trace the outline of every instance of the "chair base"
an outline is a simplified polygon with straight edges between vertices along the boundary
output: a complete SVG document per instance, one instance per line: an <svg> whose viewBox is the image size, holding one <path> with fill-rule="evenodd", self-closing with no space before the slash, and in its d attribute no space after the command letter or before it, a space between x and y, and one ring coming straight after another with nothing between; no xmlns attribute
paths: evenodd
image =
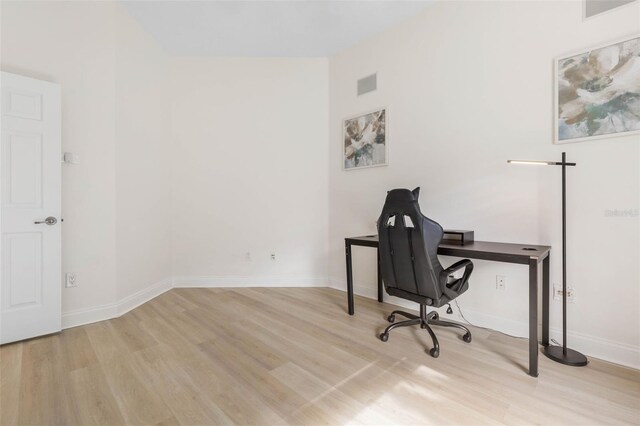
<svg viewBox="0 0 640 426"><path fill-rule="evenodd" d="M463 325L455 322L440 320L438 312L434 311L427 314L426 309L426 305L420 305L420 316L398 310L393 311L388 317L388 321L393 323L387 327L379 337L384 342L388 341L390 331L396 328L409 326L418 325L422 328L427 330L433 341L433 347L429 350L429 354L436 359L439 355L439 343L437 337L429 325L433 325L458 328L466 332L462 338L466 343L470 343L472 339L469 329ZM394 323L396 314L401 315L409 319L405 321Z"/></svg>

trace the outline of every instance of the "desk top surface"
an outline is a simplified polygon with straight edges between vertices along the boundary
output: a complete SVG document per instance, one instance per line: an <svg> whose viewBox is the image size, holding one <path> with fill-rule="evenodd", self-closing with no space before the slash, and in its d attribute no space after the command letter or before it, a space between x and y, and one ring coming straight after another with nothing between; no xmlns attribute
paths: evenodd
<svg viewBox="0 0 640 426"><path fill-rule="evenodd" d="M510 243L479 241L475 241L464 245L454 244L444 241L439 245L438 254L460 257L465 257L514 263L529 263L530 259L540 261L549 255L551 247L538 245ZM354 245L361 245L373 247L378 247L378 235L363 236L351 237L344 239Z"/></svg>

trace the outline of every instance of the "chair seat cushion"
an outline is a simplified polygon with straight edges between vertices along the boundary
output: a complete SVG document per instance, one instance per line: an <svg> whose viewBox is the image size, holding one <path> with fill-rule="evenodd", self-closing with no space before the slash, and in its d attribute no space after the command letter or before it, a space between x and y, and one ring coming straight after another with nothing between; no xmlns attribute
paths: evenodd
<svg viewBox="0 0 640 426"><path fill-rule="evenodd" d="M440 299L434 299L424 296L422 296L393 287L386 287L386 290L389 295L413 301L417 303L435 307L440 307L452 301L445 293ZM468 281L462 285L462 279L457 279L447 283L447 287L459 295L468 290L469 285Z"/></svg>
<svg viewBox="0 0 640 426"><path fill-rule="evenodd" d="M430 298L413 293L402 290L398 288L391 287L387 287L386 290L388 294L397 297L404 299L410 300L420 304L424 304L430 306L434 306L434 300Z"/></svg>

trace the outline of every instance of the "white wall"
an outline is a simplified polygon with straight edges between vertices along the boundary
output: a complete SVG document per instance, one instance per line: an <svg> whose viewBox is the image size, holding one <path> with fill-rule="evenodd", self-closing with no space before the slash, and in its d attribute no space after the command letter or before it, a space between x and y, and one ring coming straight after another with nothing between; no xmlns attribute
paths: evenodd
<svg viewBox="0 0 640 426"><path fill-rule="evenodd" d="M1 2L2 41L0 55L2 70L60 83L62 87L62 149L80 155L80 165L63 165L63 271L76 272L78 288L63 288L63 327L116 315L121 311L123 300L128 308L144 299L132 297L142 290L155 286L154 291L170 286L171 269L170 248L170 164L167 75L165 54L117 2Z"/></svg>
<svg viewBox="0 0 640 426"><path fill-rule="evenodd" d="M158 45L127 12L124 8L118 7L116 11L115 29L116 45L116 175L116 222L117 242L116 246L118 299L122 299L155 285L165 288L171 284L167 280L171 278L171 176L172 150L170 143L168 57Z"/></svg>
<svg viewBox="0 0 640 426"><path fill-rule="evenodd" d="M326 59L234 59L174 58L171 62L174 171L172 203L173 215L173 268L177 285L252 285L297 286L326 284L328 216L328 172L326 166L328 151L328 64ZM276 253L276 261L269 259L272 251Z"/></svg>
<svg viewBox="0 0 640 426"><path fill-rule="evenodd" d="M80 155L82 164L63 167L63 270L78 273L78 288L63 289L63 325L69 326L117 315L171 286L172 275L179 276L178 284L215 285L325 285L327 268L328 200L328 172L326 168L328 129L328 61L324 59L177 59L171 60L117 2L2 2L1 69L63 84L63 149ZM274 262L268 257L273 250L277 254Z"/></svg>
<svg viewBox="0 0 640 426"><path fill-rule="evenodd" d="M640 192L640 137L624 137L560 146L552 145L552 60L556 57L640 31L640 8L638 4L583 22L580 2L439 2L405 23L330 59L330 276L334 287L345 287L343 237L376 232L374 224L389 188L422 186L421 205L424 213L449 228L474 229L476 239L552 245L551 283L561 283L560 169L507 165L506 159L559 159L563 150L578 166L568 171L568 283L575 288L576 302L568 306L569 345L594 356L640 367L640 261L639 217L604 217L607 209L638 209ZM474 323L525 336L527 332L527 268L505 264L476 261L469 291L458 300L466 317ZM341 168L341 122L343 118L382 106L389 107L389 167L343 172ZM373 295L375 288L375 252L361 247L354 254L355 287L359 293ZM359 97L355 95L356 80L377 71L379 91ZM551 302L552 337L559 339L561 303ZM507 290L502 292L495 289L495 275L507 275ZM455 259L442 259L448 265Z"/></svg>
<svg viewBox="0 0 640 426"><path fill-rule="evenodd" d="M0 66L2 70L58 83L62 85L62 149L80 155L82 164L71 166L63 165L63 182L62 212L64 219L62 236L63 240L63 271L76 271L79 287L71 289L63 289L62 308L64 312L113 303L117 297L115 283L116 278L115 153L115 41L113 29L114 4L87 2L1 2L1 29Z"/></svg>

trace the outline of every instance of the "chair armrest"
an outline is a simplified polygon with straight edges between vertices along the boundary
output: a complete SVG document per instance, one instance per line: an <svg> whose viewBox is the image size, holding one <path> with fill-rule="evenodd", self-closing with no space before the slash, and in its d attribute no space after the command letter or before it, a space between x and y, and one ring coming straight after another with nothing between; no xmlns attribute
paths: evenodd
<svg viewBox="0 0 640 426"><path fill-rule="evenodd" d="M448 277L453 273L465 267L465 270L462 279L461 277L463 283L467 281L473 270L473 264L471 260L467 259L463 259L455 263L446 269L445 269L440 273L440 277L441 281L446 283Z"/></svg>

